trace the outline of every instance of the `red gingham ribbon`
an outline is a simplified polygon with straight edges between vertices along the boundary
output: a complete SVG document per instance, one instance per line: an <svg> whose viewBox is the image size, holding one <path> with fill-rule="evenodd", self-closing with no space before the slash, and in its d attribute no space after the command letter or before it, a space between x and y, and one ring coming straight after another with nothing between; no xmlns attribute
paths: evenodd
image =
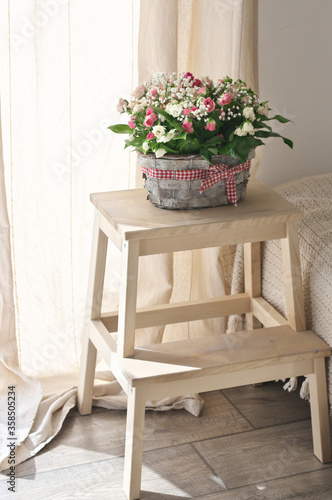
<svg viewBox="0 0 332 500"><path fill-rule="evenodd" d="M200 193L218 183L220 180L225 179L226 189L227 196L230 202L237 206L237 202L236 187L234 175L243 171L250 169L251 160L247 160L244 164L240 164L233 167L229 167L223 164L213 165L207 170L202 169L182 170L162 170L153 168L141 167L142 172L151 177L158 179L192 180L203 179L200 189Z"/></svg>
<svg viewBox="0 0 332 500"><path fill-rule="evenodd" d="M228 167L224 164L216 165L212 165L209 170L209 174L207 178L202 181L200 189L200 193L218 183L220 180L225 179L226 191L227 196L230 202L237 206L237 199L235 178L235 174L245 171L250 169L251 160L247 160L244 164L240 164L233 167Z"/></svg>
<svg viewBox="0 0 332 500"><path fill-rule="evenodd" d="M208 171L203 169L183 170L162 170L153 168L141 167L142 172L149 176L157 179L180 180L194 180L201 179L205 178Z"/></svg>

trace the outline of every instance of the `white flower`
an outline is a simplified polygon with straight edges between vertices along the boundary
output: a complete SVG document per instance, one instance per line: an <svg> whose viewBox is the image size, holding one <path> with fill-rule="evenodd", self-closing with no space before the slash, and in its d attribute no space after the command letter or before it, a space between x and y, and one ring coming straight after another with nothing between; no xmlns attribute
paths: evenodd
<svg viewBox="0 0 332 500"><path fill-rule="evenodd" d="M247 132L243 131L241 127L238 127L234 132L235 135L242 136L246 136L247 134Z"/></svg>
<svg viewBox="0 0 332 500"><path fill-rule="evenodd" d="M139 103L135 105L133 109L133 112L137 112L139 113L144 111L144 106L141 104Z"/></svg>
<svg viewBox="0 0 332 500"><path fill-rule="evenodd" d="M142 144L142 148L145 152L149 150L148 149L150 148L150 146L148 141L146 141Z"/></svg>
<svg viewBox="0 0 332 500"><path fill-rule="evenodd" d="M234 134L239 136L254 135L255 130L252 124L248 122L244 122L241 127L238 127L234 132Z"/></svg>
<svg viewBox="0 0 332 500"><path fill-rule="evenodd" d="M251 121L253 121L255 119L255 115L254 110L252 107L245 107L243 111L243 116Z"/></svg>
<svg viewBox="0 0 332 500"><path fill-rule="evenodd" d="M183 110L182 105L180 104L173 104L175 105L171 105L168 111L173 117L179 117L181 114Z"/></svg>
<svg viewBox="0 0 332 500"><path fill-rule="evenodd" d="M157 126L153 126L152 131L155 136L157 140L161 138L161 137L166 131L165 127L160 125L155 125Z"/></svg>
<svg viewBox="0 0 332 500"><path fill-rule="evenodd" d="M171 138L169 139L173 139L178 133L176 129L173 129L169 131L167 135Z"/></svg>
<svg viewBox="0 0 332 500"><path fill-rule="evenodd" d="M164 156L167 151L165 149L161 148L159 148L155 153L156 158L160 158L160 157Z"/></svg>
<svg viewBox="0 0 332 500"><path fill-rule="evenodd" d="M173 129L166 134L168 135L164 135L157 140L157 142L161 142L165 143L170 141L171 140L177 135L177 130L175 129Z"/></svg>
<svg viewBox="0 0 332 500"><path fill-rule="evenodd" d="M255 131L255 130L252 124L248 122L245 122L242 126L242 130L243 130L249 134L250 135L254 135Z"/></svg>

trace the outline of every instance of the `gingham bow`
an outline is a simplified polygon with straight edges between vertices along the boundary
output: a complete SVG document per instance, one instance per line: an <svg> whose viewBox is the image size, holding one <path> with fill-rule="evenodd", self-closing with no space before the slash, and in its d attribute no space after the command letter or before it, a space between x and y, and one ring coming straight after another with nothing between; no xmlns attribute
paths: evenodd
<svg viewBox="0 0 332 500"><path fill-rule="evenodd" d="M237 199L235 178L235 174L245 171L250 169L251 160L247 160L244 164L240 164L233 167L229 167L223 164L217 165L212 165L208 172L208 177L202 180L200 189L200 193L211 187L220 181L225 179L226 191L227 197L230 202L237 206Z"/></svg>
<svg viewBox="0 0 332 500"><path fill-rule="evenodd" d="M240 164L233 167L229 167L223 164L215 165L211 165L208 171L203 169L171 170L164 170L152 168L141 167L142 172L148 176L158 179L194 180L203 179L200 188L200 193L211 187L225 178L226 192L227 196L230 202L237 206L237 200L236 187L234 175L243 171L250 169L251 160L247 160L244 164Z"/></svg>

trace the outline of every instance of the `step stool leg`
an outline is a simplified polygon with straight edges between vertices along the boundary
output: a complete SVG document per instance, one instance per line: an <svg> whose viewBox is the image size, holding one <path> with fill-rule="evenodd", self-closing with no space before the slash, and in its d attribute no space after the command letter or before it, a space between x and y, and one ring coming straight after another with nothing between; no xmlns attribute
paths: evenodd
<svg viewBox="0 0 332 500"><path fill-rule="evenodd" d="M139 240L132 240L130 241L125 241L122 248L121 263L121 286L119 296L118 337L117 348L117 352L120 357L128 357L133 356L134 352L135 334L136 309L137 295L138 264L139 258Z"/></svg>
<svg viewBox="0 0 332 500"><path fill-rule="evenodd" d="M129 500L136 500L140 498L140 493L142 466L143 445L144 435L145 405L146 401L145 392L145 388L130 388L128 395L127 413L126 434L124 472L123 490Z"/></svg>
<svg viewBox="0 0 332 500"><path fill-rule="evenodd" d="M304 304L302 282L300 260L299 243L298 236L297 221L291 221L286 224L286 238L281 239L281 243L283 263L286 302L287 310L287 317L289 325L296 331L304 331L306 327L305 323Z"/></svg>
<svg viewBox="0 0 332 500"><path fill-rule="evenodd" d="M83 415L90 414L92 405L93 386L95 373L97 351L91 340L89 335L91 320L100 318L106 260L108 240L107 236L100 230L100 213L97 211L95 215L91 254L87 302L87 317L83 334L83 340L77 402L78 411Z"/></svg>
<svg viewBox="0 0 332 500"><path fill-rule="evenodd" d="M77 408L81 415L86 415L91 413L95 372L96 364L97 350L89 338L89 329L87 326L85 329L82 350L80 373L77 398Z"/></svg>
<svg viewBox="0 0 332 500"><path fill-rule="evenodd" d="M244 243L244 269L245 287L245 291L252 298L261 296L261 269L260 246L260 242L256 242L252 243ZM253 313L246 313L246 330L252 330L256 328L261 328L261 323L254 317Z"/></svg>
<svg viewBox="0 0 332 500"><path fill-rule="evenodd" d="M331 454L330 429L328 403L325 362L325 358L313 359L314 365L314 373L309 376L310 401L313 439L314 453L317 458L323 463L331 462Z"/></svg>

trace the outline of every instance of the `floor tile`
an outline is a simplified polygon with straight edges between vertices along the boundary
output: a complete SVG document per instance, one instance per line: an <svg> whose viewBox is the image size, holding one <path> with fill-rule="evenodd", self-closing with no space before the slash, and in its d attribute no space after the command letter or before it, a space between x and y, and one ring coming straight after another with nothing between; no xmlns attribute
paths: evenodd
<svg viewBox="0 0 332 500"><path fill-rule="evenodd" d="M219 390L207 393L201 394L204 404L199 417L195 417L184 410L173 410L165 412L156 412L150 411L146 412L145 435L145 449L153 449L176 444L181 444L218 436L222 436L232 434L249 430L253 428L246 420L221 393Z"/></svg>
<svg viewBox="0 0 332 500"><path fill-rule="evenodd" d="M332 468L325 470L321 470L297 475L286 478L260 483L259 484L235 489L210 495L199 496L194 500L274 500L288 500L292 499L311 500L331 500L332 496Z"/></svg>
<svg viewBox="0 0 332 500"><path fill-rule="evenodd" d="M125 500L125 496L122 491L123 465L123 458L118 458L41 473L16 480L16 498L20 500L26 499L41 500L50 499L65 500L72 499ZM213 475L209 468L190 445L182 445L177 447L145 452L143 456L142 489L141 500L161 500L194 498L194 496L223 491L223 487ZM5 483L1 482L0 491L2 500L13 499L13 493L6 491Z"/></svg>
<svg viewBox="0 0 332 500"><path fill-rule="evenodd" d="M260 429L236 435L223 437L195 443L194 446L211 467L220 477L228 489L258 483L265 481L289 476L291 474L297 474L322 469L328 466L320 463L313 454L311 430L311 422L307 420L264 429Z"/></svg>
<svg viewBox="0 0 332 500"><path fill-rule="evenodd" d="M47 471L122 456L124 452L126 411L107 410L95 412L91 415L83 416L73 416L66 419L60 432L49 444L34 457L15 467L17 476L23 476L37 472ZM195 417L184 410L174 410L163 412L146 411L144 450L149 450L187 443L198 440L250 430L252 427L218 390L202 395L205 403L199 417ZM0 474L0 482L5 479L4 475Z"/></svg>
<svg viewBox="0 0 332 500"><path fill-rule="evenodd" d="M284 382L268 382L259 387L256 387L252 385L227 389L222 391L226 396L236 407L255 428L259 428L268 426L281 424L303 419L310 418L310 406L309 402L300 398L298 391L294 392L290 392L283 390Z"/></svg>

